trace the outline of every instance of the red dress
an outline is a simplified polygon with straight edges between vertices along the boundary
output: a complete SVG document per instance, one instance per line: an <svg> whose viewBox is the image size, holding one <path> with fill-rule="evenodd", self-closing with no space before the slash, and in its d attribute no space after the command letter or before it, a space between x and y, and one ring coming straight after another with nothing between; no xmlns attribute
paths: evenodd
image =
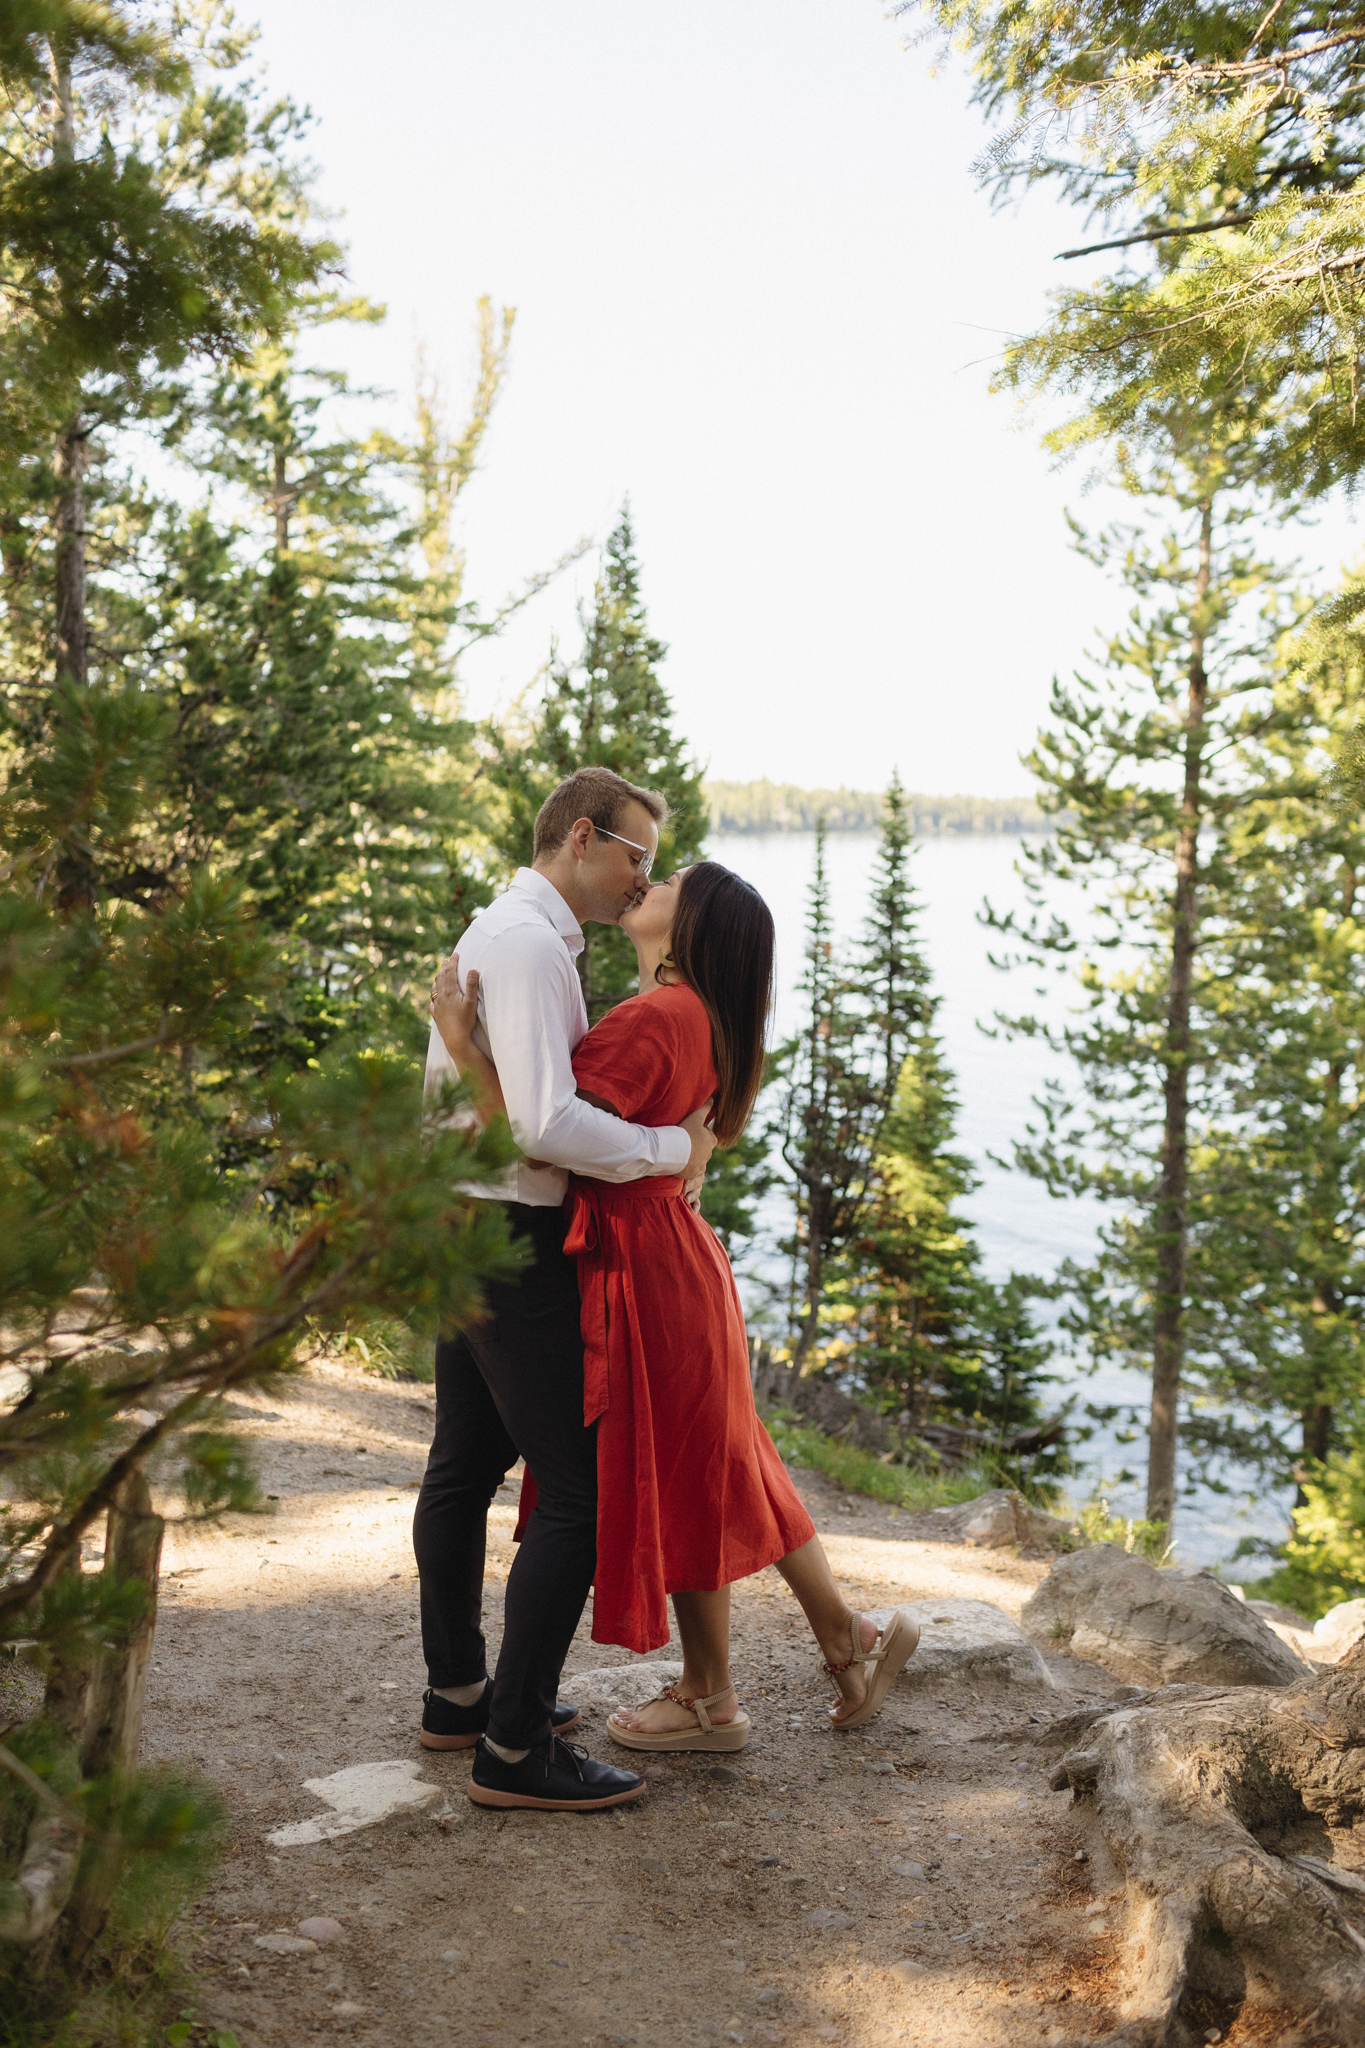
<svg viewBox="0 0 1365 2048"><path fill-rule="evenodd" d="M669 1641L667 1593L714 1590L773 1563L814 1536L813 1525L754 1407L743 1313L729 1262L713 1230L687 1206L678 1177L660 1177L621 1184L575 1179L567 1250L578 1255L585 1350L585 1421L598 1421L598 1550L592 1639L642 1652ZM709 1017L694 991L672 984L617 1005L580 1043L572 1063L580 1086L607 1102L628 1120L654 1127L676 1124L716 1091Z"/></svg>

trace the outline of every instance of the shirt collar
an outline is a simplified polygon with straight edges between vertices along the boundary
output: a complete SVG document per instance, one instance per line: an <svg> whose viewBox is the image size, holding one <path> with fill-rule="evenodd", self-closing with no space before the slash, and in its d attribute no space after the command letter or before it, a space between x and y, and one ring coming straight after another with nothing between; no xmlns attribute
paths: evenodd
<svg viewBox="0 0 1365 2048"><path fill-rule="evenodd" d="M583 931L559 891L547 878L527 866L516 870L508 889L531 897L564 940L571 955L575 957L582 952L584 944Z"/></svg>

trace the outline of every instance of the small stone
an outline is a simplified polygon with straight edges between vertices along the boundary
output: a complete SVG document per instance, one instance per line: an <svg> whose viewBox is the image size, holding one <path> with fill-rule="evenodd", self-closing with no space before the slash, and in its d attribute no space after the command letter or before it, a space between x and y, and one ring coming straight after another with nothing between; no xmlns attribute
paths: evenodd
<svg viewBox="0 0 1365 2048"><path fill-rule="evenodd" d="M1088 1853L1082 1849L1077 1851L1074 1856L1073 1860L1078 1863L1083 1864L1089 1861Z"/></svg>
<svg viewBox="0 0 1365 2048"><path fill-rule="evenodd" d="M902 1877L923 1881L925 1876L923 1863L913 1861L893 1860L891 1866L894 1873Z"/></svg>
<svg viewBox="0 0 1365 2048"><path fill-rule="evenodd" d="M776 1855L768 1856L759 1859L757 1867L761 1869L778 1867L780 1860Z"/></svg>
<svg viewBox="0 0 1365 2048"><path fill-rule="evenodd" d="M451 1965L461 1965L467 1960L467 1952L457 1948L451 1948L440 1953L440 1960Z"/></svg>
<svg viewBox="0 0 1365 2048"><path fill-rule="evenodd" d="M332 2016L339 2019L352 2019L360 2017L366 2012L367 2008L361 2004L347 2000L330 2009Z"/></svg>
<svg viewBox="0 0 1365 2048"><path fill-rule="evenodd" d="M910 1959L902 1959L889 1966L889 1974L906 1983L912 1983L927 1974L927 1966Z"/></svg>
<svg viewBox="0 0 1365 2048"><path fill-rule="evenodd" d="M273 1933L254 1937L254 1945L270 1953L291 1956L309 1956L318 1954L318 1944L313 1940L283 1933Z"/></svg>
<svg viewBox="0 0 1365 2048"><path fill-rule="evenodd" d="M296 1930L299 1936L321 1946L325 1946L342 1938L345 1930L340 1923L333 1919L325 1917L315 1917L302 1920Z"/></svg>
<svg viewBox="0 0 1365 2048"><path fill-rule="evenodd" d="M821 1931L840 1931L851 1927L856 1924L854 1918L826 1907L817 1909L805 1916L805 1924Z"/></svg>
<svg viewBox="0 0 1365 2048"><path fill-rule="evenodd" d="M526 1908L519 1904L512 1905L512 1914L524 1917L526 1914Z"/></svg>
<svg viewBox="0 0 1365 2048"><path fill-rule="evenodd" d="M657 1764L649 1767L642 1774L647 1781L655 1783L665 1780L670 1775L665 1767Z"/></svg>
<svg viewBox="0 0 1365 2048"><path fill-rule="evenodd" d="M756 2002L761 2005L774 2005L780 2001L781 1993L777 1988L769 1986L763 1988L758 1992Z"/></svg>
<svg viewBox="0 0 1365 2048"><path fill-rule="evenodd" d="M868 1773L873 1775L896 1776L896 1771L894 1764L888 1761L878 1761L867 1764Z"/></svg>
<svg viewBox="0 0 1365 2048"><path fill-rule="evenodd" d="M653 1874L664 1874L667 1869L667 1865L663 1859L651 1856L644 1856L641 1862L641 1867L645 1872Z"/></svg>
<svg viewBox="0 0 1365 2048"><path fill-rule="evenodd" d="M734 1768L722 1765L711 1767L708 1773L709 1778L716 1782L726 1784L740 1782L742 1778L742 1773Z"/></svg>
<svg viewBox="0 0 1365 2048"><path fill-rule="evenodd" d="M377 1689L389 1692L396 1691L402 1689L400 1682L394 1681L380 1681Z"/></svg>
<svg viewBox="0 0 1365 2048"><path fill-rule="evenodd" d="M948 1842L959 1843L964 1839L960 1834L950 1833L945 1837Z"/></svg>

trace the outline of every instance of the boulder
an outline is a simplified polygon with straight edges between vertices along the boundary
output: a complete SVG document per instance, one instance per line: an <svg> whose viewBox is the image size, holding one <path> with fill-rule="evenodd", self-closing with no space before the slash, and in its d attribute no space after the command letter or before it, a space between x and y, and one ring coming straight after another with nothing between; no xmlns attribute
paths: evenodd
<svg viewBox="0 0 1365 2048"><path fill-rule="evenodd" d="M1321 1661L1341 1662L1365 1633L1365 1599L1357 1599L1336 1604L1312 1626L1313 1647L1308 1654Z"/></svg>
<svg viewBox="0 0 1365 2048"><path fill-rule="evenodd" d="M1001 1548L1032 1545L1058 1549L1076 1540L1077 1525L1031 1505L1015 1490L995 1489L967 1502L929 1511L918 1519L918 1528L932 1540L957 1541L984 1548Z"/></svg>
<svg viewBox="0 0 1365 2048"><path fill-rule="evenodd" d="M562 1682L563 1696L581 1708L615 1708L639 1706L682 1677L682 1662L642 1658L630 1664L592 1669L565 1677Z"/></svg>
<svg viewBox="0 0 1365 2048"><path fill-rule="evenodd" d="M1112 1545L1098 1544L1060 1559L1022 1609L1022 1624L1032 1639L1092 1661L1127 1683L1148 1686L1181 1683L1212 1685L1288 1685L1306 1676L1307 1665L1258 1614L1209 1573L1154 1566Z"/></svg>
<svg viewBox="0 0 1365 2048"><path fill-rule="evenodd" d="M990 1602L968 1598L952 1598L935 1601L901 1603L920 1628L920 1642L897 1684L925 1689L955 1679L980 1683L1004 1683L1016 1688L1054 1690L1057 1683L1034 1645L1010 1617ZM868 1616L881 1628L886 1626L895 1610L886 1608Z"/></svg>

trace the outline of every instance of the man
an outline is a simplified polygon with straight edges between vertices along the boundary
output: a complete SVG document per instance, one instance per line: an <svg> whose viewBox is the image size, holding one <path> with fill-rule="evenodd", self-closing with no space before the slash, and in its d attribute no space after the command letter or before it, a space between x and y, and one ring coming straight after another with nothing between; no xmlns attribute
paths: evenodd
<svg viewBox="0 0 1365 2048"><path fill-rule="evenodd" d="M507 891L474 919L458 943L460 973L479 970L479 1027L498 1072L514 1134L526 1157L511 1171L508 1187L474 1191L505 1202L514 1233L524 1242L530 1261L517 1281L488 1287L486 1317L436 1349L436 1432L413 1523L428 1678L420 1740L428 1747L477 1746L468 1795L480 1805L564 1810L615 1805L641 1796L645 1782L558 1740L578 1715L555 1701L558 1679L591 1585L596 1560L596 1445L583 1420L583 1362L576 1264L563 1250L568 1171L619 1182L665 1173L693 1179L704 1171L715 1142L699 1110L683 1126L652 1130L629 1124L577 1097L570 1056L588 1023L575 961L585 921L615 923L645 885L667 808L662 798L596 766L578 771L554 790L536 818L533 868L518 870ZM533 1470L539 1494L507 1583L502 1646L492 1683L487 1680L481 1608L487 1509L519 1453ZM427 1068L429 1091L457 1071L433 1025Z"/></svg>

